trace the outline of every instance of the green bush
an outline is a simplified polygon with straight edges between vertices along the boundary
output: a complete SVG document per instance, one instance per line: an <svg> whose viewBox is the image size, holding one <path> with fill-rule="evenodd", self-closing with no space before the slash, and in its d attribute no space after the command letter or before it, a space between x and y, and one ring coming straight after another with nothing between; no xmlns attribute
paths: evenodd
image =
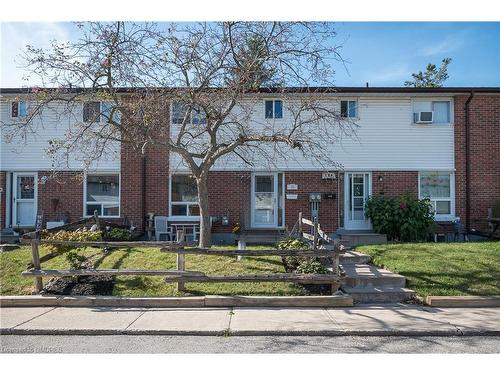
<svg viewBox="0 0 500 375"><path fill-rule="evenodd" d="M301 239L291 237L287 237L282 239L275 244L275 247L280 250L304 250L310 248L309 244L305 241ZM296 270L300 264L306 260L306 258L298 256L282 256L282 260L285 267L286 272L292 272Z"/></svg>
<svg viewBox="0 0 500 375"><path fill-rule="evenodd" d="M111 240L118 241L128 241L132 240L133 236L131 232L129 230L125 229L117 228L113 228L113 229L108 232L107 231L106 237Z"/></svg>
<svg viewBox="0 0 500 375"><path fill-rule="evenodd" d="M306 274L326 274L329 272L328 271L319 261L315 260L308 260L301 262L296 269L297 273Z"/></svg>
<svg viewBox="0 0 500 375"><path fill-rule="evenodd" d="M366 216L370 219L374 229L377 233L386 234L389 240L397 240L405 242L426 241L434 223L433 208L431 203L428 199L418 200L405 193L402 197L396 198L377 196L371 197L366 204Z"/></svg>

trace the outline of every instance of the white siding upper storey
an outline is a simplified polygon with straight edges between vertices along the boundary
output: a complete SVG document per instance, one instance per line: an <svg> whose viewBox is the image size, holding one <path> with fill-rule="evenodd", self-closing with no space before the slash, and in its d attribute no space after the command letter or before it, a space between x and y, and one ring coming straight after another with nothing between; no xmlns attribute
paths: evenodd
<svg viewBox="0 0 500 375"><path fill-rule="evenodd" d="M326 99L334 106L337 106L340 112L341 101L349 101L344 106L344 110L354 114L355 132L354 137L336 132L340 137L333 137L326 142L325 152L337 165L321 165L297 152L289 150L284 158L279 152L273 152L273 145L267 150L271 157L266 160L262 158L251 167L234 155L229 155L220 160L212 169L219 170L238 170L243 169L266 170L322 170L326 169L363 170L434 170L454 170L454 160L453 97L433 96L371 95L345 96ZM253 126L273 126L292 121L287 107L290 103L283 102L283 119L265 119L265 100L256 103L252 115L255 120ZM432 111L434 115L434 123L418 123L414 113ZM173 170L187 170L181 159L175 154L170 155L170 165ZM174 135L177 127L174 123L171 127L171 131ZM355 111L350 110L353 104L357 105Z"/></svg>
<svg viewBox="0 0 500 375"><path fill-rule="evenodd" d="M71 113L64 113L62 104L52 104L43 110L42 115L34 117L33 124L28 131L17 134L12 140L8 140L13 132L2 125L16 122L12 117L12 101L23 100L15 96L2 95L0 106L0 119L2 124L1 137L0 170L5 171L25 171L56 170L83 170L88 151L72 151L69 158L51 158L46 151L49 147L49 141L65 138L67 133L72 131L75 125L82 121L82 104L78 105ZM99 171L120 170L120 147L117 143L109 145L106 150L106 155L91 163L90 170ZM30 102L26 102L29 111Z"/></svg>

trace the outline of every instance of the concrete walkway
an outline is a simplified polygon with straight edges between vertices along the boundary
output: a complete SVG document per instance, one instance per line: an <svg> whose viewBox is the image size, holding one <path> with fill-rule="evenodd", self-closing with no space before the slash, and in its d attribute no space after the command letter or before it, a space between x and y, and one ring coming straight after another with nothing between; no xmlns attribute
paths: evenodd
<svg viewBox="0 0 500 375"><path fill-rule="evenodd" d="M0 325L2 334L54 334L103 335L123 334L202 335L404 335L416 336L427 335L500 335L500 308L435 308L413 305L396 304L379 306L366 305L344 308L219 308L188 309L158 308L41 307L33 308L28 307L0 308Z"/></svg>

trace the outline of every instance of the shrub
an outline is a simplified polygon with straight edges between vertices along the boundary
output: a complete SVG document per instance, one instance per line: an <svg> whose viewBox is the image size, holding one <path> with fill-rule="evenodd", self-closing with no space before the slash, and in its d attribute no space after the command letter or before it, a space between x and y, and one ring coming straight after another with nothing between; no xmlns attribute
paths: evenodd
<svg viewBox="0 0 500 375"><path fill-rule="evenodd" d="M406 242L417 241L423 241L427 239L432 227L434 223L433 210L432 204L428 199L418 200L407 194L397 198L392 198L380 196L371 197L366 204L366 215L370 219L374 229L378 233L386 234L389 240L398 240Z"/></svg>
<svg viewBox="0 0 500 375"><path fill-rule="evenodd" d="M324 274L328 273L328 271L319 261L315 260L305 260L299 264L296 270L297 273L306 274Z"/></svg>
<svg viewBox="0 0 500 375"><path fill-rule="evenodd" d="M309 249L308 243L304 240L291 237L287 237L282 239L275 244L275 247L280 250L296 250ZM292 272L296 270L300 264L306 260L306 258L297 256L282 256L282 260L285 267L286 272Z"/></svg>
<svg viewBox="0 0 500 375"><path fill-rule="evenodd" d="M74 231L69 231L61 230L52 234L44 234L43 238L47 239L63 241L97 241L101 240L102 236L100 231L91 231L86 228L80 228ZM70 267L76 269L81 267L86 258L82 253L83 253L84 248L76 248L73 246L49 245L42 245L52 253L57 253L61 254L66 253L66 260L70 263Z"/></svg>
<svg viewBox="0 0 500 375"><path fill-rule="evenodd" d="M128 241L132 240L133 236L131 232L129 230L120 228L113 228L108 232L106 233L106 237L111 240L118 241Z"/></svg>

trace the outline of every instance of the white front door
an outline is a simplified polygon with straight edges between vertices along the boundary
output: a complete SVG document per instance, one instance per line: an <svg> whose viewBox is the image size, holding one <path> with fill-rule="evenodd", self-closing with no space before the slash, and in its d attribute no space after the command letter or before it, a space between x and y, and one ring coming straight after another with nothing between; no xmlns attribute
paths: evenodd
<svg viewBox="0 0 500 375"><path fill-rule="evenodd" d="M252 227L278 227L278 206L277 202L278 182L277 174L272 174L254 174L252 177L252 209L251 211Z"/></svg>
<svg viewBox="0 0 500 375"><path fill-rule="evenodd" d="M365 172L349 172L345 174L344 182L345 200L344 204L345 210L345 221L344 228L350 230L364 230L371 229L370 221L365 217L365 204L371 194L371 173Z"/></svg>
<svg viewBox="0 0 500 375"><path fill-rule="evenodd" d="M13 200L13 227L34 227L36 219L37 195L37 173L13 173L13 190L12 194Z"/></svg>

